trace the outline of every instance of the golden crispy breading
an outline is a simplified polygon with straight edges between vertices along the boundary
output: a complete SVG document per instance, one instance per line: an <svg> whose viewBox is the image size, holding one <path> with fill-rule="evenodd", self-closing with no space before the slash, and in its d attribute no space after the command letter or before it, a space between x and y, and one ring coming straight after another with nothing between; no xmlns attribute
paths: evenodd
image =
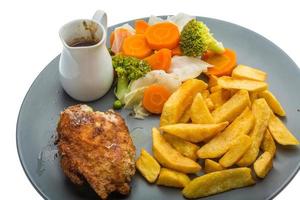
<svg viewBox="0 0 300 200"><path fill-rule="evenodd" d="M86 180L90 185L102 199L106 199L111 192L117 191L123 194L128 194L130 190L130 181L135 172L135 148L132 141L125 123L121 116L113 111L104 112L93 112L91 108L85 105L76 105L68 108L62 113L57 127L58 137L58 148L61 159L61 165L64 172L70 179L73 183L81 185Z"/></svg>

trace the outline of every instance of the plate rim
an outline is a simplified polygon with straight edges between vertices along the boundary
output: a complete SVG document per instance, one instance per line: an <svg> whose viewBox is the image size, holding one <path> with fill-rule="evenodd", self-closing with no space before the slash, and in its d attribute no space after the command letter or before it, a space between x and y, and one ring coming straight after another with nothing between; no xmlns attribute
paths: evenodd
<svg viewBox="0 0 300 200"><path fill-rule="evenodd" d="M16 123L16 144L18 156L20 163L27 178L31 184L38 193L44 199L50 200L50 199L34 182L34 181L31 176L24 163L24 159L21 152L19 147L20 145L20 139L19 139L21 132L20 134L19 122L21 117L24 104L31 90L37 79L47 68L47 66L53 62L60 57L61 54L59 54L54 58L40 71L31 84L24 97L23 98L21 105L19 109L18 115ZM265 40L270 44L275 47L288 58L289 58L292 63L297 67L298 73L300 70L299 66L296 63L283 49L267 38L253 30L247 28L238 24L215 18L211 17L207 17L195 15L197 16L194 17L199 18L206 19L216 21L223 23L227 23L231 25L233 25L250 32L255 35ZM300 161L297 166L294 170L283 183L280 187L279 187L268 197L264 200L269 200L273 199L282 191L286 188L288 184L292 181L299 171L300 169ZM108 28L119 26L126 23L140 19L147 19L150 17L140 17L142 18L137 18L126 21L111 25ZM173 15L160 15L156 17L160 17L165 18Z"/></svg>
<svg viewBox="0 0 300 200"><path fill-rule="evenodd" d="M40 71L31 84L29 88L24 97L20 107L17 119L16 126L16 144L18 156L20 163L27 178L36 191L40 194L41 197L45 199L49 199L49 197L41 191L41 189L34 183L32 178L27 170L27 169L24 164L24 159L19 147L20 146L20 142L19 135L21 134L19 129L19 123L21 116L22 109L24 105L26 99L32 87L35 83L40 75L41 74L45 71L48 65L55 61L59 56L60 58L60 54L59 54L48 63L46 67L45 67Z"/></svg>

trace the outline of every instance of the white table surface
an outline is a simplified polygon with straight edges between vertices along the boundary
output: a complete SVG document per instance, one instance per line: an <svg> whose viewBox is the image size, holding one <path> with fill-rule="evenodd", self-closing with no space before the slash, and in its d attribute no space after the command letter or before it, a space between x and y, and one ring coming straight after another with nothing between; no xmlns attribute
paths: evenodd
<svg viewBox="0 0 300 200"><path fill-rule="evenodd" d="M184 12L189 14L216 18L235 23L253 30L271 40L281 48L300 66L300 28L299 24L300 14L298 1L289 0L281 1L262 1L258 0L240 1L227 0L223 1L183 0L108 0L65 1L61 0L35 1L29 0L1 1L0 6L0 57L1 107L0 121L1 125L0 150L0 169L1 174L0 183L1 199L42 199L26 178L18 158L15 139L15 129L18 112L23 99L32 82L43 68L61 51L62 46L58 36L58 30L62 24L76 18L90 18L96 9L103 9L108 13L109 25L114 24L136 18L148 16L152 14L156 15L173 14ZM278 200L295 199L299 192L300 178L299 173L293 180L275 199Z"/></svg>

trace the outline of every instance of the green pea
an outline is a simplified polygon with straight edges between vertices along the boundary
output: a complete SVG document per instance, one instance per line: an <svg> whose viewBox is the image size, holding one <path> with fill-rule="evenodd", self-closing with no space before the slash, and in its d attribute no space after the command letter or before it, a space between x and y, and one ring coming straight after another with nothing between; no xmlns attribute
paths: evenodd
<svg viewBox="0 0 300 200"><path fill-rule="evenodd" d="M113 105L113 108L116 109L121 109L122 108L122 104L120 100L116 100Z"/></svg>

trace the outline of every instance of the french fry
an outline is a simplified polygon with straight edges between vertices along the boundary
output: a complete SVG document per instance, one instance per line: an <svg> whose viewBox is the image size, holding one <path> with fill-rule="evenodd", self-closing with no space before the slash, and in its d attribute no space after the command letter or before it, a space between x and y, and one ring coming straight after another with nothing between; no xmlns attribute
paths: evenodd
<svg viewBox="0 0 300 200"><path fill-rule="evenodd" d="M204 99L209 97L210 93L209 90L205 89L207 90L203 90L201 93Z"/></svg>
<svg viewBox="0 0 300 200"><path fill-rule="evenodd" d="M213 93L218 91L222 89L223 88L218 85L216 85L210 88L210 92Z"/></svg>
<svg viewBox="0 0 300 200"><path fill-rule="evenodd" d="M229 149L219 161L219 162L223 167L227 168L235 164L243 155L249 148L250 147L252 142L251 138L247 135L242 135L238 137L237 137Z"/></svg>
<svg viewBox="0 0 300 200"><path fill-rule="evenodd" d="M253 130L249 133L250 138L251 136L252 142L251 146L243 156L237 163L238 166L248 166L252 164L256 159L258 155L260 146L264 137L264 133L266 132L271 113L271 111L268 105L264 99L260 98L255 100L252 106L252 113L254 113L255 119L255 124Z"/></svg>
<svg viewBox="0 0 300 200"><path fill-rule="evenodd" d="M253 92L257 92L266 90L268 87L267 83L263 82L250 80L242 79L236 79L231 77L225 76L218 78L218 85L225 89L242 89Z"/></svg>
<svg viewBox="0 0 300 200"><path fill-rule="evenodd" d="M214 124L178 124L168 125L160 127L160 131L161 130L167 133L174 135L190 142L197 143L212 137L224 129L229 123L227 122L220 122L222 123Z"/></svg>
<svg viewBox="0 0 300 200"><path fill-rule="evenodd" d="M218 107L222 106L231 96L231 95L230 91L222 89L219 90L214 92L210 94L209 98L210 98L215 106Z"/></svg>
<svg viewBox="0 0 300 200"><path fill-rule="evenodd" d="M221 156L228 151L228 150L232 143L233 140L239 136L244 134L248 134L249 132L252 128L254 124L254 117L251 111L247 106L244 111L221 133L217 135L213 138L206 144L201 147L197 152L198 157L201 158L216 158Z"/></svg>
<svg viewBox="0 0 300 200"><path fill-rule="evenodd" d="M212 115L215 121L215 123L218 123L223 121L227 121L231 122L249 105L250 105L249 95L247 91L245 90L240 90L225 103L221 106L215 109L212 113Z"/></svg>
<svg viewBox="0 0 300 200"><path fill-rule="evenodd" d="M236 92L240 91L236 89L231 89L227 91L230 91L230 97L232 97L235 93L236 95Z"/></svg>
<svg viewBox="0 0 300 200"><path fill-rule="evenodd" d="M190 121L191 115L191 108L190 107L185 111L184 111L183 115L181 117L178 122L181 123L186 123Z"/></svg>
<svg viewBox="0 0 300 200"><path fill-rule="evenodd" d="M267 74L264 72L260 70L250 67L243 65L238 65L232 72L232 77L235 78L247 79L251 80L260 81L265 81L267 77Z"/></svg>
<svg viewBox="0 0 300 200"><path fill-rule="evenodd" d="M140 157L137 159L136 163L136 167L138 170L148 182L153 183L157 178L160 172L160 166L156 160L144 149L142 148Z"/></svg>
<svg viewBox="0 0 300 200"><path fill-rule="evenodd" d="M206 138L201 142L207 143L213 138L217 135L214 135L208 138ZM220 133L221 133L221 132L220 131Z"/></svg>
<svg viewBox="0 0 300 200"><path fill-rule="evenodd" d="M201 167L198 163L191 159L183 156L170 145L164 138L156 128L153 128L152 131L153 146L152 148L154 156L159 163L163 166L180 172L187 173L196 173L200 171Z"/></svg>
<svg viewBox="0 0 300 200"><path fill-rule="evenodd" d="M271 169L273 165L273 159L272 155L268 152L264 152L254 163L254 167L253 167L255 172L258 177L263 178L266 176Z"/></svg>
<svg viewBox="0 0 300 200"><path fill-rule="evenodd" d="M184 156L185 156L193 160L197 160L198 157L196 153L199 148L196 144L191 143L176 136L170 134L164 133L163 136L168 143L170 143L173 148L174 148Z"/></svg>
<svg viewBox="0 0 300 200"><path fill-rule="evenodd" d="M286 116L286 113L282 106L278 100L270 91L266 90L267 91L264 91L260 93L259 92L259 97L264 98L268 104L269 106L273 111L275 113L280 116Z"/></svg>
<svg viewBox="0 0 300 200"><path fill-rule="evenodd" d="M270 130L266 130L266 132L265 132L263 141L261 145L261 149L265 152L269 152L272 156L273 157L275 156L276 150L276 146L272 136L269 131Z"/></svg>
<svg viewBox="0 0 300 200"><path fill-rule="evenodd" d="M215 106L212 100L211 101L211 97L210 99L209 97L205 99L205 102L207 106L210 111L214 110Z"/></svg>
<svg viewBox="0 0 300 200"><path fill-rule="evenodd" d="M184 188L190 181L190 179L186 174L168 169L166 168L162 168L159 175L158 179L156 183L159 185L167 186L169 187Z"/></svg>
<svg viewBox="0 0 300 200"><path fill-rule="evenodd" d="M260 98L259 97L259 92L249 92L249 97L252 104L256 99Z"/></svg>
<svg viewBox="0 0 300 200"><path fill-rule="evenodd" d="M208 85L204 82L200 80L196 79L190 79L183 83L178 90L175 91L168 99L165 103L163 109L160 120L160 126L177 123L184 112L192 103L194 97L197 93L202 91L206 89Z"/></svg>
<svg viewBox="0 0 300 200"><path fill-rule="evenodd" d="M202 124L209 124L214 123L214 120L200 92L195 97L191 106L191 118L193 123Z"/></svg>
<svg viewBox="0 0 300 200"><path fill-rule="evenodd" d="M220 171L224 169L219 163L214 161L210 159L205 159L205 164L204 169L205 173L209 173L217 171Z"/></svg>
<svg viewBox="0 0 300 200"><path fill-rule="evenodd" d="M298 140L287 128L280 119L273 114L272 114L269 121L268 128L274 140L278 143L282 145L299 145L299 141Z"/></svg>
<svg viewBox="0 0 300 200"><path fill-rule="evenodd" d="M216 86L217 84L218 77L214 75L209 75L208 83L208 87L210 88Z"/></svg>
<svg viewBox="0 0 300 200"><path fill-rule="evenodd" d="M209 173L194 179L183 189L182 194L187 198L198 198L207 196L219 193L238 188L249 186L255 184L255 182L251 175L251 170L245 167L241 168L230 169Z"/></svg>

